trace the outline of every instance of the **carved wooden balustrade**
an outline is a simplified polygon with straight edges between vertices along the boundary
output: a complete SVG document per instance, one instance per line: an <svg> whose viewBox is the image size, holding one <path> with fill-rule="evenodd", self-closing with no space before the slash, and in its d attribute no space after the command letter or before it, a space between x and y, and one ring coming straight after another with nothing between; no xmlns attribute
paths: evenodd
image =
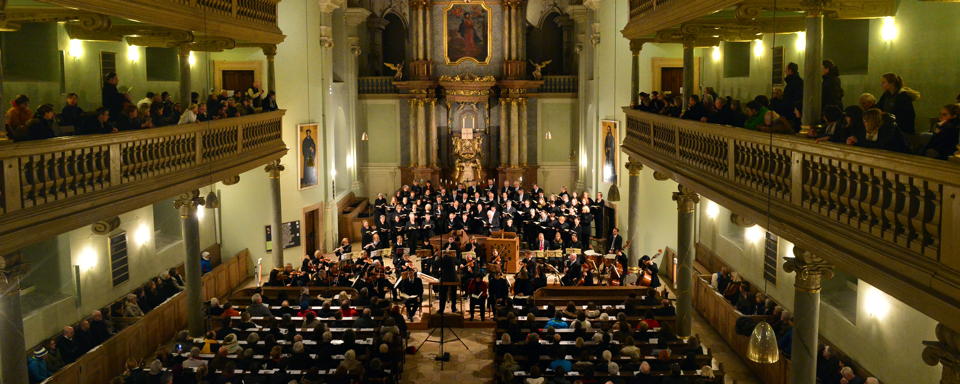
<svg viewBox="0 0 960 384"><path fill-rule="evenodd" d="M5 253L37 240L87 224L99 219L131 210L177 194L233 176L281 157L287 150L282 140L282 118L284 110L228 119L111 134L65 137L29 142L0 144L0 161L3 181L0 186L0 252Z"/></svg>
<svg viewBox="0 0 960 384"><path fill-rule="evenodd" d="M960 321L960 226L960 166L954 163L914 156L828 143L817 143L810 139L791 135L772 135L739 128L679 119L624 108L627 118L627 132L622 149L632 157L656 170L670 174L678 182L785 237L791 241L826 257L839 266L904 301L909 296L911 305L943 321L950 315L954 323ZM911 295L926 296L921 304Z"/></svg>
<svg viewBox="0 0 960 384"><path fill-rule="evenodd" d="M537 91L541 93L576 93L578 88L578 77L575 75L547 75L543 77L543 83Z"/></svg>
<svg viewBox="0 0 960 384"><path fill-rule="evenodd" d="M284 36L277 25L278 6L279 0L39 0L41 2L133 20L139 20L147 23L176 29L200 32L207 35L224 36L249 42L273 44L278 44L284 40Z"/></svg>
<svg viewBox="0 0 960 384"><path fill-rule="evenodd" d="M398 94L400 90L393 84L394 78L393 76L362 76L358 78L358 94Z"/></svg>

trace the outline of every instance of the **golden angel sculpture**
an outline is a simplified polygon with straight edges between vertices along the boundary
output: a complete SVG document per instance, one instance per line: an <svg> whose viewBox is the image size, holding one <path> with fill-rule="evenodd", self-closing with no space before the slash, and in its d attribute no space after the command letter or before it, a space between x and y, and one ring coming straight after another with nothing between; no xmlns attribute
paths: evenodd
<svg viewBox="0 0 960 384"><path fill-rule="evenodd" d="M543 76L542 73L542 69L548 66L553 60L547 60L539 63L533 62L535 61L530 60L530 64L534 67L534 71L532 73L533 77L537 80L541 80Z"/></svg>
<svg viewBox="0 0 960 384"><path fill-rule="evenodd" d="M458 182L466 185L470 185L484 179L483 170L480 161L480 157L482 146L482 136L474 136L473 138L465 139L458 137L453 137L454 151L456 155L455 166L453 177Z"/></svg>
<svg viewBox="0 0 960 384"><path fill-rule="evenodd" d="M388 63L384 63L385 66L395 71L394 78L395 81L401 81L402 79L403 73L403 69L404 65L403 62L400 62L396 64Z"/></svg>

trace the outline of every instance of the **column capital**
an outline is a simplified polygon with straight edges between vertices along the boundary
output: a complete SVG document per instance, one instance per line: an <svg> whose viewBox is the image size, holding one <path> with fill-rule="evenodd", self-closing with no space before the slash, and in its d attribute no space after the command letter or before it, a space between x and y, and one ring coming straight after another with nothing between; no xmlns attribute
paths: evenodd
<svg viewBox="0 0 960 384"><path fill-rule="evenodd" d="M321 13L331 13L337 9L345 5L345 0L317 0L318 6Z"/></svg>
<svg viewBox="0 0 960 384"><path fill-rule="evenodd" d="M285 170L285 167L281 164L279 160L275 160L265 165L264 171L268 174L269 178L273 179L277 179L280 177L280 173Z"/></svg>
<svg viewBox="0 0 960 384"><path fill-rule="evenodd" d="M630 42L630 50L634 56L638 56L640 53L644 44L652 41L649 39L631 39Z"/></svg>
<svg viewBox="0 0 960 384"><path fill-rule="evenodd" d="M264 55L269 59L273 59L277 52L277 46L274 44L267 44L261 46L261 49Z"/></svg>
<svg viewBox="0 0 960 384"><path fill-rule="evenodd" d="M179 195L173 202L175 208L179 210L180 216L182 218L188 218L196 211L197 207L205 203L204 198L200 196L199 190L193 190Z"/></svg>
<svg viewBox="0 0 960 384"><path fill-rule="evenodd" d="M669 172L659 171L654 171L653 176L655 180L660 181L664 181L669 179L673 176Z"/></svg>
<svg viewBox="0 0 960 384"><path fill-rule="evenodd" d="M334 48L334 41L332 32L333 28L330 26L325 26L321 25L319 28L320 36L320 46L323 48Z"/></svg>
<svg viewBox="0 0 960 384"><path fill-rule="evenodd" d="M678 192L673 192L673 200L677 202L678 210L682 213L693 213L696 204L700 201L700 196L688 188L682 185L678 185Z"/></svg>
<svg viewBox="0 0 960 384"><path fill-rule="evenodd" d="M359 57L362 53L362 49L359 36L352 36L347 38L347 40L351 53L355 56Z"/></svg>
<svg viewBox="0 0 960 384"><path fill-rule="evenodd" d="M416 9L425 8L429 7L431 5L431 1L429 0L409 0L409 4L412 9Z"/></svg>
<svg viewBox="0 0 960 384"><path fill-rule="evenodd" d="M350 28L349 33L351 36L355 36L356 32L354 28L358 26L367 20L371 13L370 11L364 8L358 7L349 7L344 10L345 21L347 28Z"/></svg>
<svg viewBox="0 0 960 384"><path fill-rule="evenodd" d="M571 16L575 22L580 23L584 23L589 22L592 10L584 5L571 5L564 8L564 13Z"/></svg>
<svg viewBox="0 0 960 384"><path fill-rule="evenodd" d="M374 14L367 18L366 22L369 29L376 31L383 31L389 23L384 17L378 16Z"/></svg>
<svg viewBox="0 0 960 384"><path fill-rule="evenodd" d="M793 250L794 257L786 259L783 265L784 270L789 273L796 272L795 287L797 290L809 292L819 292L822 286L822 281L824 278L829 279L834 276L833 265L828 262L821 257L799 247L795 246Z"/></svg>
<svg viewBox="0 0 960 384"><path fill-rule="evenodd" d="M942 365L942 378L940 382L946 384L953 384L960 383L960 334L941 323L936 326L936 335L937 341L923 341L923 344L926 346L922 352L922 358L925 363L931 366Z"/></svg>
<svg viewBox="0 0 960 384"><path fill-rule="evenodd" d="M643 168L643 164L632 160L626 163L626 165L625 165L629 172L629 176L639 176Z"/></svg>

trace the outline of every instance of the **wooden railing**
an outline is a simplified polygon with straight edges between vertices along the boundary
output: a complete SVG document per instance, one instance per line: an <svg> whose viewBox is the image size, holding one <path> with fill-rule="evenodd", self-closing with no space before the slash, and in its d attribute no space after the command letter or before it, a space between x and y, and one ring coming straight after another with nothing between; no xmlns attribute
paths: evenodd
<svg viewBox="0 0 960 384"><path fill-rule="evenodd" d="M576 93L578 89L578 77L575 75L549 75L547 76L543 76L543 83L539 88L539 93Z"/></svg>
<svg viewBox="0 0 960 384"><path fill-rule="evenodd" d="M673 0L629 0L630 8L630 16L632 17L641 15L650 11L655 11L658 7L663 5L672 1Z"/></svg>
<svg viewBox="0 0 960 384"><path fill-rule="evenodd" d="M624 108L627 118L627 134L622 147L632 158L659 171L671 174L675 180L737 212L765 225L769 214L769 230L782 235L797 244L827 257L843 269L857 272L859 277L904 300L913 293L930 297L926 312L934 317L960 316L960 230L960 165L928 158L826 143L791 135L772 135L738 128L678 119Z"/></svg>
<svg viewBox="0 0 960 384"><path fill-rule="evenodd" d="M358 94L394 94L399 93L398 89L394 86L393 81L394 80L393 76L363 76L358 78Z"/></svg>
<svg viewBox="0 0 960 384"><path fill-rule="evenodd" d="M284 40L284 36L277 26L278 4L280 0L40 0L41 2L133 20L149 20L151 24L177 29L203 33L207 35L228 37L247 42L277 44Z"/></svg>
<svg viewBox="0 0 960 384"><path fill-rule="evenodd" d="M236 175L282 156L287 151L282 139L282 118L284 110L221 120L110 134L64 137L38 141L0 144L0 161L3 181L0 186L0 250L6 252L46 236L59 233L123 211L146 205L182 192ZM80 221L84 216L93 217L88 221Z"/></svg>
<svg viewBox="0 0 960 384"><path fill-rule="evenodd" d="M98 384L110 382L112 378L123 373L125 359L130 358L141 359L152 355L160 345L167 343L181 330L185 328L187 322L185 293L181 292L166 301L95 348L83 355L73 363L66 365L47 380L46 384ZM204 300L208 300L212 297L224 297L250 276L248 250L243 250L233 258L218 266L203 276Z"/></svg>

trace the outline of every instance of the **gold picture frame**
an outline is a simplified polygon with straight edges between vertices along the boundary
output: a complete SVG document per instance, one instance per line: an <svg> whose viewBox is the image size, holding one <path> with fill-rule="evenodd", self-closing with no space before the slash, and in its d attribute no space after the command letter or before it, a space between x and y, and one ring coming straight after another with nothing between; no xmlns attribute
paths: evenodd
<svg viewBox="0 0 960 384"><path fill-rule="evenodd" d="M490 63L493 54L491 8L484 2L451 1L446 7L443 14L443 49L445 64L450 65L457 65L466 61L472 61L480 65L486 65ZM477 36L485 40L476 41ZM473 17L476 12L481 17ZM478 23L482 31L477 31ZM470 43L465 42L468 38Z"/></svg>
<svg viewBox="0 0 960 384"><path fill-rule="evenodd" d="M299 190L309 189L315 187L319 184L319 163L318 159L319 153L319 124L313 123L307 123L305 124L298 124L298 137L297 146L298 168L298 182Z"/></svg>

